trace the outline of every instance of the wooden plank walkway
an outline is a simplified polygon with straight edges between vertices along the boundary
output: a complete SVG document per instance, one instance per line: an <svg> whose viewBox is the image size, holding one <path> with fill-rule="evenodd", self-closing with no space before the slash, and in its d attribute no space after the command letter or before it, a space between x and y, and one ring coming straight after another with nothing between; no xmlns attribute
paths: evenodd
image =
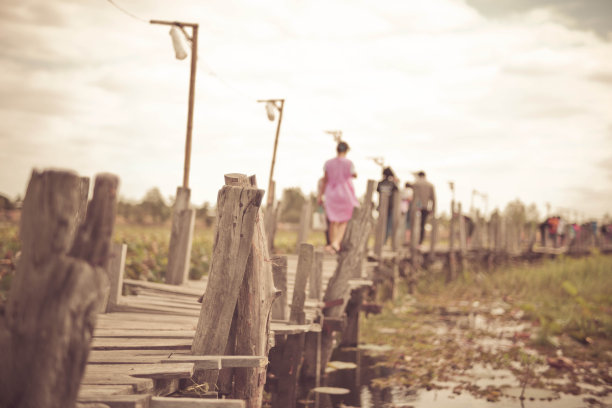
<svg viewBox="0 0 612 408"><path fill-rule="evenodd" d="M205 291L207 280L191 281L182 286L178 286L126 279L123 284L136 294L122 297L112 313L99 314L86 370L81 386L78 400L82 403L102 402L112 407L140 407L163 406L160 401L154 402L153 396L170 394L178 389L178 378L191 378L195 364L200 368L217 369L238 366L245 367L251 364L267 364L267 357L242 358L235 356L208 356L198 358L196 362L190 351L201 307L198 300ZM320 325L307 322L304 326L285 322L271 321L271 330L276 334L295 334L310 331L320 331ZM292 299L297 266L297 255L288 255L288 299ZM322 282L324 290L337 265L336 257L325 255L323 262ZM320 313L321 303L316 300L308 300L306 304L307 315L312 319ZM370 285L370 281L362 279L353 281L353 286Z"/></svg>

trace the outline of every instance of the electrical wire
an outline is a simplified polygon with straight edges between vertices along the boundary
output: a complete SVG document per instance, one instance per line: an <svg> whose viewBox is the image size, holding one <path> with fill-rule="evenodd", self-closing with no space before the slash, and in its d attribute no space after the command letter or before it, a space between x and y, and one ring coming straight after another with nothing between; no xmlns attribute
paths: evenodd
<svg viewBox="0 0 612 408"><path fill-rule="evenodd" d="M149 21L138 16L134 14L122 7L118 5L112 0L107 0L109 3L126 15L134 19L148 24L150 22Z"/></svg>

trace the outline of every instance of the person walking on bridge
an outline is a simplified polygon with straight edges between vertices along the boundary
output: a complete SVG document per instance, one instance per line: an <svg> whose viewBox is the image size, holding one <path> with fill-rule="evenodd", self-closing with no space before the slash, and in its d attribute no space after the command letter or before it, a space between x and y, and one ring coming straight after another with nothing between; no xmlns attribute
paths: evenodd
<svg viewBox="0 0 612 408"><path fill-rule="evenodd" d="M413 185L413 205L414 217L418 211L421 217L419 245L421 245L425 236L425 226L429 212L433 212L435 217L436 201L435 190L433 185L426 179L426 175L424 171L418 171L416 180Z"/></svg>
<svg viewBox="0 0 612 408"><path fill-rule="evenodd" d="M324 174L322 186L319 192L318 199L319 206L323 201L323 194L325 198L324 206L329 224L330 243L324 249L330 253L336 253L340 250L340 246L349 220L351 219L354 207L358 207L359 203L356 197L352 181L357 175L353 164L350 160L346 158L349 148L348 143L340 141L337 146L337 156L327 161L324 166Z"/></svg>

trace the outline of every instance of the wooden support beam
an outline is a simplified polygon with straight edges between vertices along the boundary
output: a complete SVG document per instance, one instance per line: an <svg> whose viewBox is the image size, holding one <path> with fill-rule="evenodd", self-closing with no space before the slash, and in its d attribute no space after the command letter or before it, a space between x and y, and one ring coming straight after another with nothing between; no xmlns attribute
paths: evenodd
<svg viewBox="0 0 612 408"><path fill-rule="evenodd" d="M277 290L281 291L281 294L277 300L272 304L272 319L287 320L287 306L288 302L287 291L287 256L273 256L271 259L274 284Z"/></svg>
<svg viewBox="0 0 612 408"><path fill-rule="evenodd" d="M259 208L257 221L255 225L255 232L252 238L250 252L236 307L236 322L235 355L267 356L270 348L269 340L270 336L270 316L273 303L282 293L276 290L273 280L272 264L270 260L267 243L263 210ZM266 367L253 367L234 370L234 388L230 397L245 400L248 408L260 408L263 401L263 389L266 378ZM249 178L250 187L256 188L255 176Z"/></svg>
<svg viewBox="0 0 612 408"><path fill-rule="evenodd" d="M225 351L236 304L244 278L248 259L251 253L256 221L264 191L244 185L235 185L236 180L246 180L246 176L226 175L226 182L230 184L223 187L219 192L217 204L218 210L218 225L215 236L212 259L207 286L202 301L202 307L192 346L192 353L196 355L221 355ZM214 383L217 375L211 377L203 376L198 380Z"/></svg>
<svg viewBox="0 0 612 408"><path fill-rule="evenodd" d="M310 232L311 221L312 217L312 203L308 195L305 202L302 207L300 217L296 250L299 254L300 246L302 243L306 243Z"/></svg>
<svg viewBox="0 0 612 408"><path fill-rule="evenodd" d="M314 254L314 248L311 244L303 243L299 247L299 252L296 276L294 286L289 319L290 323L299 324L305 324L304 304L306 296L305 290L308 278L313 268Z"/></svg>
<svg viewBox="0 0 612 408"><path fill-rule="evenodd" d="M322 278L323 260L324 256L322 251L320 249L314 251L314 259L309 279L309 299L321 300L322 296Z"/></svg>
<svg viewBox="0 0 612 408"><path fill-rule="evenodd" d="M191 250L195 220L195 210L190 207L190 189L185 187L178 187L173 211L171 232L168 256L168 263L166 273L165 282L174 285L182 285L188 278L190 264Z"/></svg>
<svg viewBox="0 0 612 408"><path fill-rule="evenodd" d="M246 408L245 401L233 399L221 399L217 400L213 399L191 398L182 398L160 397L152 397L149 408Z"/></svg>
<svg viewBox="0 0 612 408"><path fill-rule="evenodd" d="M114 307L118 304L122 294L123 281L125 262L127 251L127 245L122 243L112 243L111 246L109 256L109 260L106 271L109 282L108 290L104 299L104 307L101 309L106 313L112 312Z"/></svg>
<svg viewBox="0 0 612 408"><path fill-rule="evenodd" d="M109 247L114 225L118 178L109 174L97 175L93 195L84 220L80 225L78 211L82 203L82 179L72 172L60 171L34 171L29 182L22 210L20 233L22 244L22 255L9 293L5 311L0 318L0 348L3 352L3 361L0 365L0 406L16 408L31 407L69 407L75 404L79 386L86 364L92 334L101 300L101 288L108 284L104 269L107 264Z"/></svg>

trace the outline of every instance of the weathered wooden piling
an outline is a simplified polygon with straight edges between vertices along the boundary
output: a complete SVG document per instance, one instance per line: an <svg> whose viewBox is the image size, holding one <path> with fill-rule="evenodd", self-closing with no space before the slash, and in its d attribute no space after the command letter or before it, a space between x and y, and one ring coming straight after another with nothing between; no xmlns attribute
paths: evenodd
<svg viewBox="0 0 612 408"><path fill-rule="evenodd" d="M296 251L299 253L301 243L307 242L308 236L310 232L311 223L312 215L312 203L310 197L306 197L306 200L302 207L301 211L296 249Z"/></svg>
<svg viewBox="0 0 612 408"><path fill-rule="evenodd" d="M361 208L355 208L351 219L348 224L346 232L341 245L341 250L338 256L338 263L334 274L329 280L323 300L327 304L323 312L325 319L342 317L351 292L349 281L355 274L355 269L362 266L361 260L365 255L364 250L373 222L371 214L371 197L365 197L364 203ZM333 330L326 329L325 322L321 340L321 365L323 370L329 360L333 346Z"/></svg>
<svg viewBox="0 0 612 408"><path fill-rule="evenodd" d="M277 336L276 346L270 351L270 360L275 383L271 402L273 408L292 408L296 406L299 375L301 368L305 342L305 332L294 334L289 334L285 336ZM313 268L314 256L315 258L313 245L302 243L299 250L298 262L289 319L289 323L304 325L305 321L304 305L306 297L306 284Z"/></svg>
<svg viewBox="0 0 612 408"><path fill-rule="evenodd" d="M391 198L390 192L385 189L380 191L380 196L378 208L378 218L376 226L376 231L374 247L374 253L378 260L382 263L382 252L385 242L388 217L392 215L388 214L389 201Z"/></svg>
<svg viewBox="0 0 612 408"><path fill-rule="evenodd" d="M22 212L20 232L22 243L22 254L9 294L5 312L0 318L0 347L3 351L3 362L0 366L0 406L13 408L40 407L61 408L74 406L87 359L92 335L101 298L100 288L106 284L106 268L115 215L118 178L108 174L97 175L92 199L88 206L84 221L79 226L79 209L82 204L82 180L74 173L62 171L34 171L28 186Z"/></svg>
<svg viewBox="0 0 612 408"><path fill-rule="evenodd" d="M100 311L107 313L112 312L115 306L118 304L122 294L123 280L127 250L127 245L122 243L111 243L107 268L105 270L108 278L109 284L104 290L103 308L102 306Z"/></svg>
<svg viewBox="0 0 612 408"><path fill-rule="evenodd" d="M190 207L190 188L178 187L175 202L173 207L172 222L168 256L168 264L166 274L165 283L176 285L181 285L188 279L190 264L191 249L192 245L195 220L195 210Z"/></svg>
<svg viewBox="0 0 612 408"><path fill-rule="evenodd" d="M219 191L217 203L218 220L208 281L202 301L202 306L191 350L194 355L221 355L225 352L238 297L243 283L249 257L252 256L252 250L256 227L261 202L264 192L246 184L246 175L226 175L226 185ZM216 383L217 372L198 372L196 378L199 382Z"/></svg>
<svg viewBox="0 0 612 408"><path fill-rule="evenodd" d="M446 279L447 283L455 279L457 275L455 247L455 233L457 221L455 205L455 201L452 199L451 204L449 227L449 242L448 265L448 273Z"/></svg>
<svg viewBox="0 0 612 408"><path fill-rule="evenodd" d="M275 287L281 292L280 297L272 304L272 318L279 320L287 320L287 306L288 302L287 295L287 256L274 256L271 258L272 264L273 278Z"/></svg>

